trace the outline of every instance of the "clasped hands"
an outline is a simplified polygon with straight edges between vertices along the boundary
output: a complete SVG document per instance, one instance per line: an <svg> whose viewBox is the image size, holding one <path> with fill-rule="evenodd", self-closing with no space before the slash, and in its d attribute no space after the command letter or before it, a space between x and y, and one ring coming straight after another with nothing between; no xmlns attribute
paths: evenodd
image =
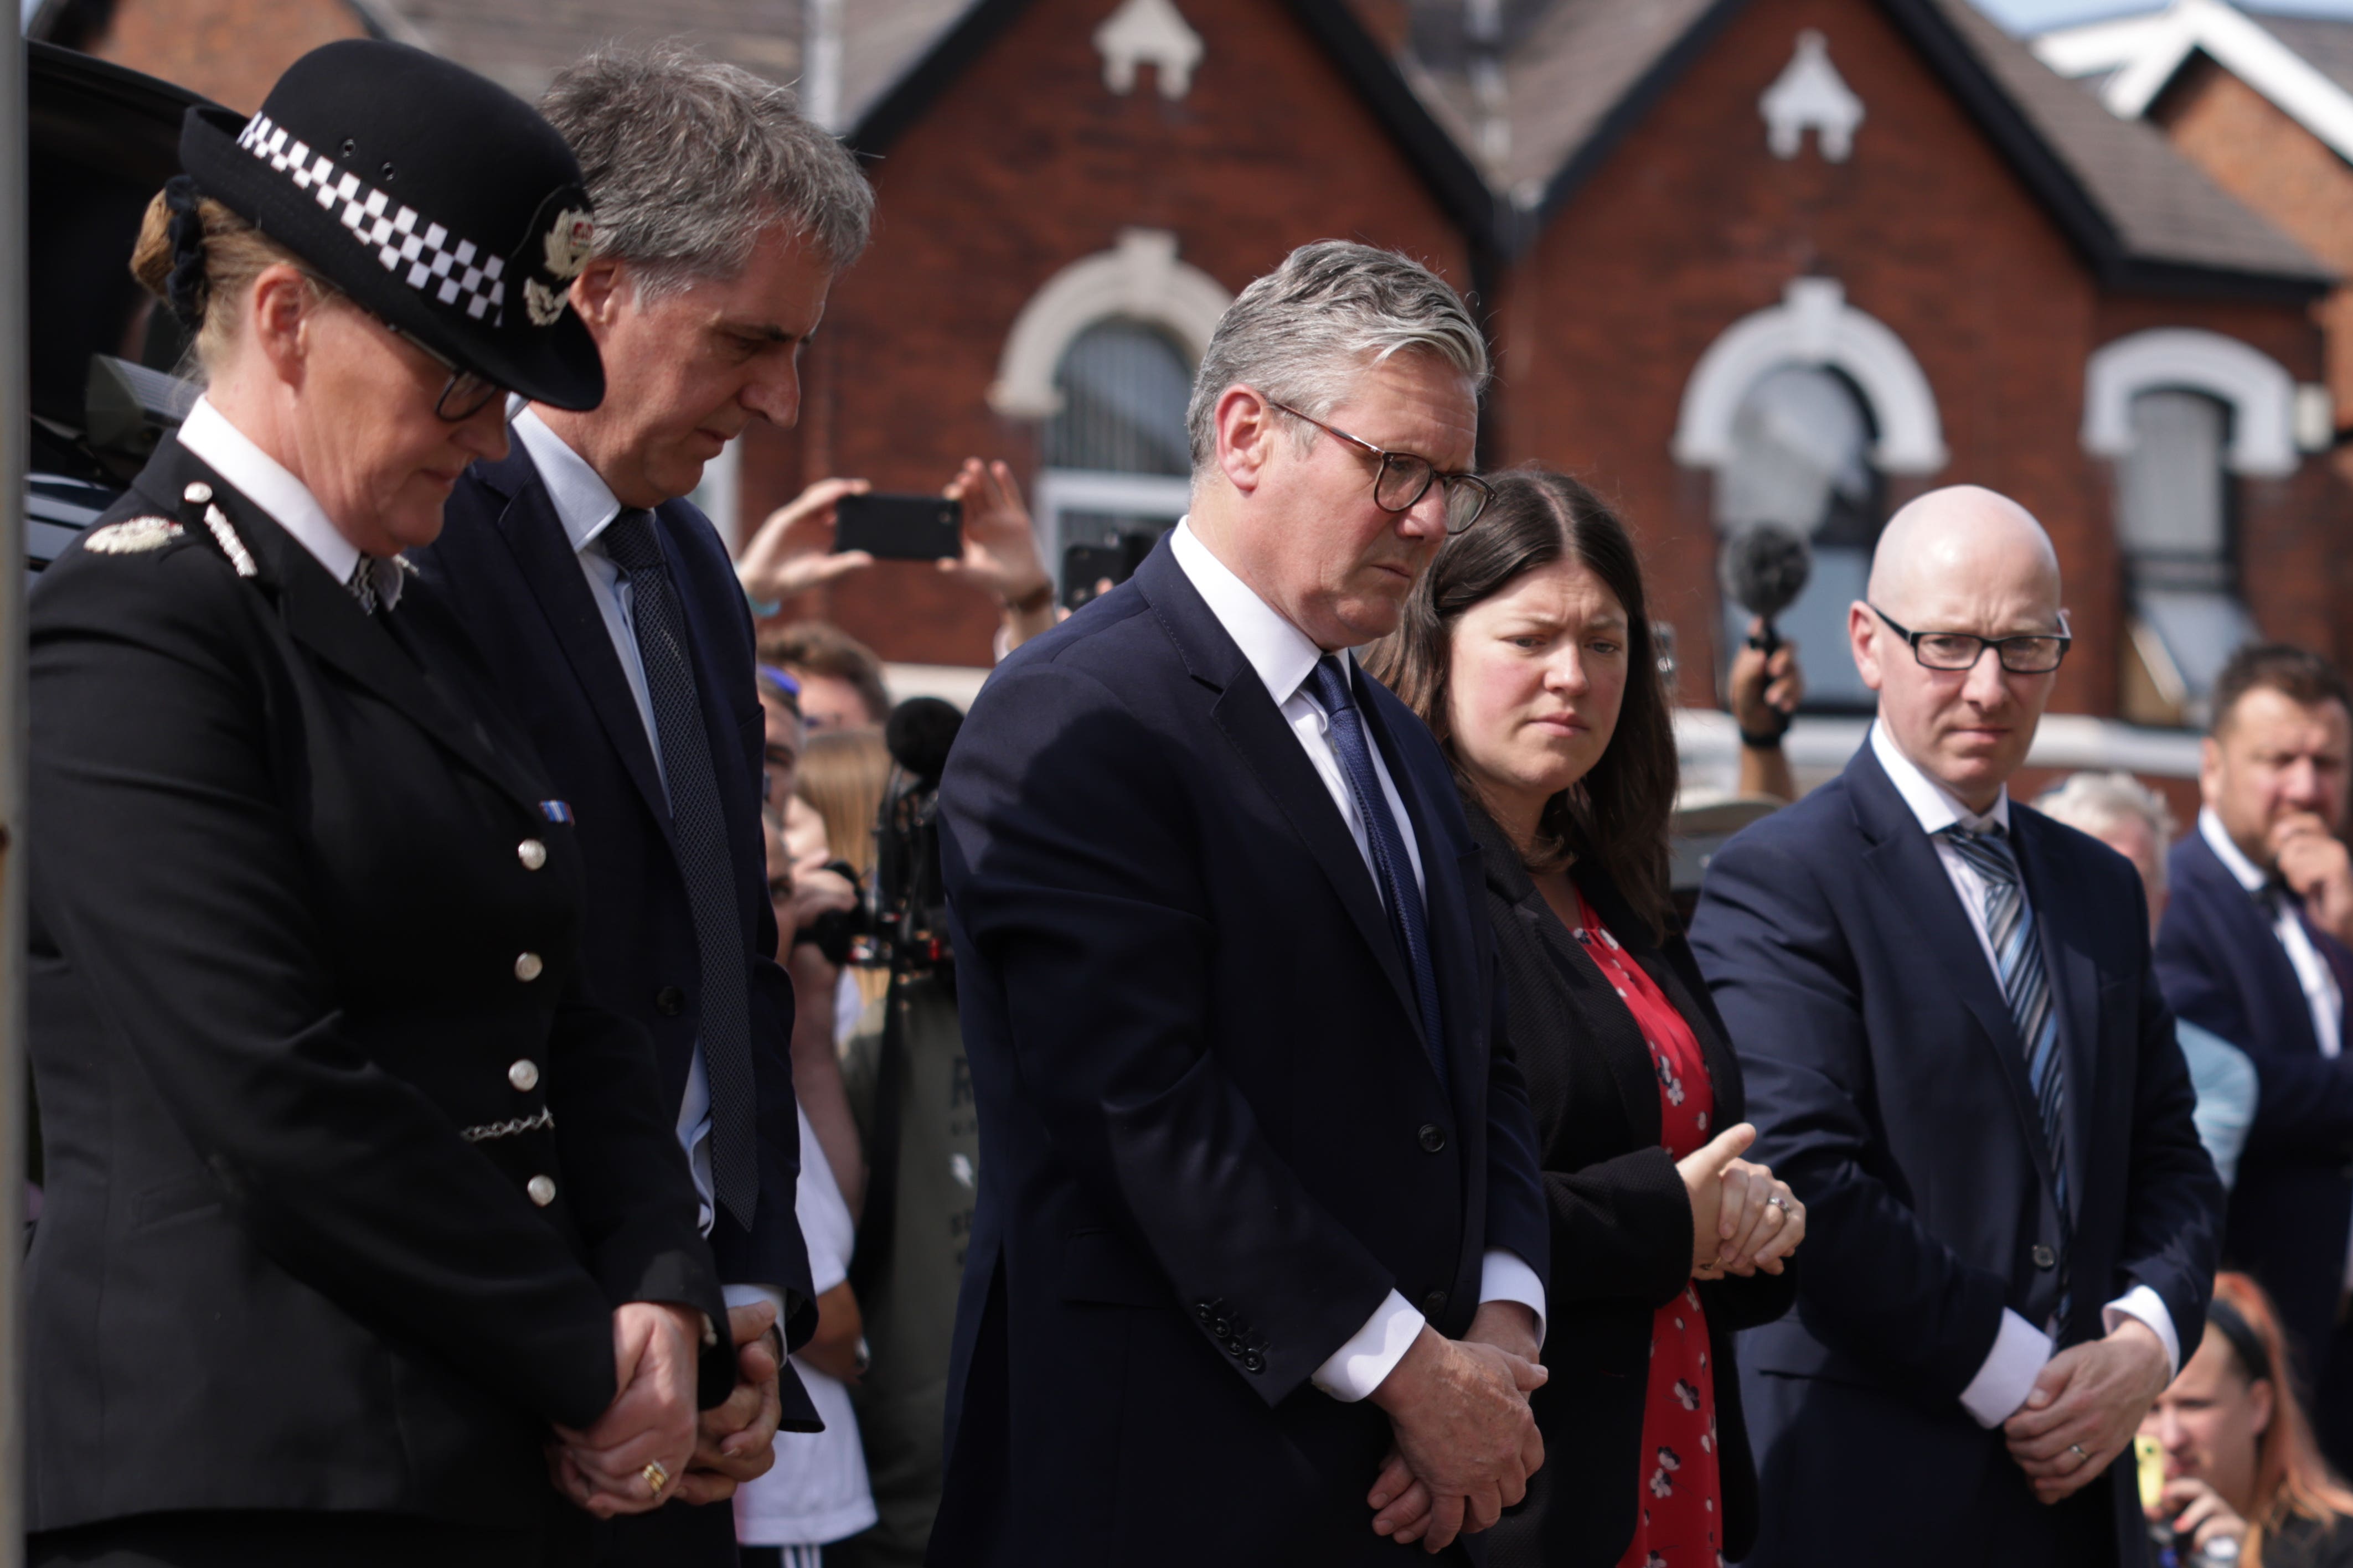
<svg viewBox="0 0 2353 1568"><path fill-rule="evenodd" d="M2023 1405L2003 1425L2010 1453L2028 1476L2039 1500L2048 1505L2063 1500L2105 1472L2132 1439L2145 1413L2171 1378L2167 1354L2155 1331L2137 1319L2125 1314L2105 1337L2063 1349L2042 1367Z"/></svg>
<svg viewBox="0 0 2353 1568"><path fill-rule="evenodd" d="M773 1306L764 1301L729 1309L729 1332L737 1349L737 1384L727 1400L710 1411L697 1412L697 1366L702 1315L674 1303L625 1303L614 1312L617 1397L594 1425L583 1432L557 1425L548 1452L551 1480L570 1500L599 1519L645 1512L678 1498L692 1505L723 1500L742 1483L765 1473L774 1462L773 1440L780 1415L780 1356ZM669 1483L656 1489L648 1467L658 1466Z"/></svg>
<svg viewBox="0 0 2353 1568"><path fill-rule="evenodd" d="M1535 1314L1521 1303L1497 1300L1482 1304L1465 1339L1451 1342L1426 1325L1392 1372L1369 1397L1392 1421L1395 1443L1368 1496L1375 1532L1437 1552L1463 1532L1485 1530L1525 1494L1527 1479L1543 1463L1543 1444L1527 1401L1549 1374L1538 1363Z"/></svg>

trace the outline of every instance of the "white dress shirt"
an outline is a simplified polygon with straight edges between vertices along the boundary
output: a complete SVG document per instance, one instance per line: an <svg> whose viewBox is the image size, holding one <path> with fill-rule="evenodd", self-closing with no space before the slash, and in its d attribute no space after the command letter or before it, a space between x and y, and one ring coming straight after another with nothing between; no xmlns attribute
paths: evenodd
<svg viewBox="0 0 2353 1568"><path fill-rule="evenodd" d="M615 650L645 730L657 773L667 796L667 776L645 669L634 629L633 587L606 552L602 535L621 512L621 504L592 466L526 407L512 419L512 433L521 441L534 464L578 561ZM710 1146L712 1124L709 1080L699 1040L676 1121L676 1133L688 1159L699 1202L699 1226L707 1237L715 1218ZM723 1289L730 1307L765 1299L776 1306L781 1324L786 1307L782 1290L767 1284L725 1282Z"/></svg>
<svg viewBox="0 0 2353 1568"><path fill-rule="evenodd" d="M1306 680L1324 652L1217 558L1188 525L1181 520L1170 539L1171 554L1264 685L1335 802L1366 864L1377 895L1380 889L1365 826L1328 736L1325 716L1306 689ZM1361 1400L1377 1389L1409 1349L1427 1320L1394 1289L1366 1323L1311 1375L1317 1388L1344 1402ZM1528 1263L1508 1249L1491 1247L1483 1255L1480 1301L1502 1300L1524 1303L1535 1314L1540 1342L1546 1315L1545 1285ZM1371 758L1387 805L1398 823L1419 889L1426 886L1414 826L1377 746Z"/></svg>
<svg viewBox="0 0 2353 1568"><path fill-rule="evenodd" d="M176 434L180 445L207 465L292 536L339 584L349 583L362 553L332 522L307 487L235 426L206 397L197 398Z"/></svg>
<svg viewBox="0 0 2353 1568"><path fill-rule="evenodd" d="M1930 839L1970 921L1999 989L2001 975L1984 915L1985 881L1940 830L1957 824L1975 833L2010 827L2010 800L2003 787L1989 813L1974 814L1921 770L1897 748L1883 724L1873 722L1869 740L1876 759ZM1985 1428L1999 1426L2023 1405L2040 1371L2055 1352L2053 1338L2006 1307L1996 1342L1960 1397L1967 1411ZM2180 1366L2179 1339L2161 1297L2147 1285L2138 1285L2103 1308L2104 1326L2111 1333L2125 1316L2140 1320L2157 1334L2168 1359L2168 1379Z"/></svg>
<svg viewBox="0 0 2353 1568"><path fill-rule="evenodd" d="M2293 904L2283 899L2273 902L2273 931L2295 970L2306 1002L2320 1053L2331 1060L2341 1055L2345 998L2327 959L2317 951ZM2211 808L2200 808L2197 830L2233 878L2258 901L2274 880L2240 850ZM2349 1235L2342 1276L2345 1289L2353 1292L2353 1235Z"/></svg>

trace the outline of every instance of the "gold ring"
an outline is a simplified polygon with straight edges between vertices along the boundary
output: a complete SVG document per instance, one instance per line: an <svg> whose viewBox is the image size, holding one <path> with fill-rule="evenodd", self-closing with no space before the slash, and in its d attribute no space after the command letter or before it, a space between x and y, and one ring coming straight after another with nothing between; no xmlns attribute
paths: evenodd
<svg viewBox="0 0 2353 1568"><path fill-rule="evenodd" d="M665 1468L659 1461L649 1461L642 1468L640 1474L649 1485L651 1495L659 1498L671 1479Z"/></svg>

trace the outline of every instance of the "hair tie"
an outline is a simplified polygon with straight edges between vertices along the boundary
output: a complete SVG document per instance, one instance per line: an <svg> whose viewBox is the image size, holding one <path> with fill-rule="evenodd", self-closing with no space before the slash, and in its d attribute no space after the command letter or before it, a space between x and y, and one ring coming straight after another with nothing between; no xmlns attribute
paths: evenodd
<svg viewBox="0 0 2353 1568"><path fill-rule="evenodd" d="M2217 1297L2210 1302L2206 1321L2220 1331L2232 1346L2251 1381L2273 1379L2274 1374L2271 1358L2260 1337L2243 1315L2229 1301Z"/></svg>
<svg viewBox="0 0 2353 1568"><path fill-rule="evenodd" d="M184 328L192 334L201 328L206 312L206 285L204 223L199 205L203 194L191 176L182 174L167 181L163 193L171 216L169 228L173 262L166 284L166 302Z"/></svg>

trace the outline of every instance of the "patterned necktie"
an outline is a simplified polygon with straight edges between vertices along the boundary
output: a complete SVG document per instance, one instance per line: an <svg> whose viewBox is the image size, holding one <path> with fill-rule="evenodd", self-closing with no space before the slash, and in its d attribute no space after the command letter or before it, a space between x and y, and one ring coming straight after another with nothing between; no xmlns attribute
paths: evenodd
<svg viewBox="0 0 2353 1568"><path fill-rule="evenodd" d="M1368 736L1355 701L1346 667L1337 656L1325 656L1308 677L1311 695L1326 717L1329 738L1366 834L1375 872L1387 910L1391 931L1408 963L1430 1054L1443 1082L1447 1080L1447 1056L1423 901L1397 817L1389 809L1373 763Z"/></svg>
<svg viewBox="0 0 2353 1568"><path fill-rule="evenodd" d="M644 668L669 796L674 836L696 935L702 984L699 1039L711 1092L712 1182L718 1200L742 1227L752 1225L759 1190L754 1131L755 1096L750 1044L745 954L719 789L689 653L684 616L648 510L626 508L602 535L606 553L631 584L633 629Z"/></svg>
<svg viewBox="0 0 2353 1568"><path fill-rule="evenodd" d="M396 607L404 587L406 563L401 557L379 558L362 553L358 558L344 584L358 602L364 613L373 616L380 609L387 612Z"/></svg>
<svg viewBox="0 0 2353 1568"><path fill-rule="evenodd" d="M2064 1132L2066 1088L2056 1015L2031 910L2025 904L2018 862L2000 824L1984 833L1973 832L1956 825L1940 832L1984 881L1984 916L2006 999L2026 1051L2028 1069L2052 1165L2063 1240L2070 1225ZM2060 1320L2066 1321L2072 1302L2067 1250L2063 1247L2059 1263Z"/></svg>

